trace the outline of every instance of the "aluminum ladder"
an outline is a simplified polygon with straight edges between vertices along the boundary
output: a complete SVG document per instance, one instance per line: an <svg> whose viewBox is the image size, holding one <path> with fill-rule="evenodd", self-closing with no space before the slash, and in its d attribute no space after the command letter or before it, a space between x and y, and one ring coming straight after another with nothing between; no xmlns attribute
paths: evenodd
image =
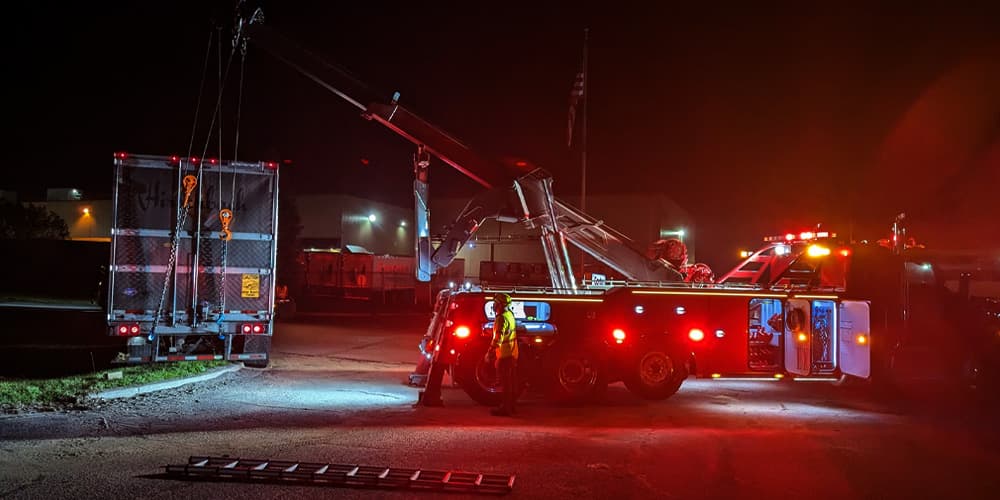
<svg viewBox="0 0 1000 500"><path fill-rule="evenodd" d="M512 491L516 475L510 474L488 474L472 472L372 466L351 464L321 463L227 457L191 456L186 464L165 466L167 477L194 480L210 480L299 485L314 485L367 488L424 490L491 494L502 495Z"/></svg>

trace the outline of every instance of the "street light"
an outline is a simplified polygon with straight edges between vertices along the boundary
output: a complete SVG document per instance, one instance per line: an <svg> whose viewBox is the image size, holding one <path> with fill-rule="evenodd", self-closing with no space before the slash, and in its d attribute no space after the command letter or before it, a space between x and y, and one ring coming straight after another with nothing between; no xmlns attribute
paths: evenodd
<svg viewBox="0 0 1000 500"><path fill-rule="evenodd" d="M368 221L373 223L376 222L377 218L376 214L372 213L373 214L368 215Z"/></svg>

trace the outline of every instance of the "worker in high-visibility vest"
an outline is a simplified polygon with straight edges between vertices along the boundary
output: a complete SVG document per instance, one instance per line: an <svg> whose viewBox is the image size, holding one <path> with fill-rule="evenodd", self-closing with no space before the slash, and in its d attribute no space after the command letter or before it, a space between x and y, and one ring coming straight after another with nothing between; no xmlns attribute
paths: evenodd
<svg viewBox="0 0 1000 500"><path fill-rule="evenodd" d="M518 352L518 347L516 335L516 324L514 316L510 308L511 299L509 295L499 292L494 298L493 307L495 318L491 346L486 355L486 362L494 362L502 392L502 402L501 406L492 410L491 414L499 416L512 416L515 412L515 402L517 395L517 379L516 375Z"/></svg>

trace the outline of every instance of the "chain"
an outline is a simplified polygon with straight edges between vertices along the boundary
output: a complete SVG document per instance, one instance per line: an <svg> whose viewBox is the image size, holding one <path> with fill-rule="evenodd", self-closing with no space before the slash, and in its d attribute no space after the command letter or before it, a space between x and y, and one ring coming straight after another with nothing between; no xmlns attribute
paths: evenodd
<svg viewBox="0 0 1000 500"><path fill-rule="evenodd" d="M155 331L158 325L160 317L162 313L166 292L169 287L171 275L175 266L178 250L180 233L186 221L190 204L190 197L192 193L197 185L197 178L192 175L188 175L183 178L183 186L185 190L184 202L178 208L178 212L176 218L177 222L172 236L170 252L164 278L164 284L162 288L157 308L154 315L152 324L149 335L150 341L155 337Z"/></svg>

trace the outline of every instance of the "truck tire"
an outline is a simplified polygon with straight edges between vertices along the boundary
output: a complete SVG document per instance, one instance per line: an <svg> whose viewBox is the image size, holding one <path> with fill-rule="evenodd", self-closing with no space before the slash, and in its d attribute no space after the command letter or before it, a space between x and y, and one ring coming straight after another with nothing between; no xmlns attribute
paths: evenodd
<svg viewBox="0 0 1000 500"><path fill-rule="evenodd" d="M640 398L648 400L661 400L669 397L676 393L688 375L684 358L665 349L655 348L641 353L626 371L624 378L624 382L628 390Z"/></svg>
<svg viewBox="0 0 1000 500"><path fill-rule="evenodd" d="M487 349L487 344L480 342L471 345L460 355L456 361L453 372L458 383L471 399L483 405L492 406L498 406L502 400L502 391L493 365L486 362L483 358Z"/></svg>
<svg viewBox="0 0 1000 500"><path fill-rule="evenodd" d="M547 366L548 379L547 381L549 398L559 403L581 403L598 399L606 392L607 384L600 360L588 350L580 348L569 348L554 351L548 361Z"/></svg>

